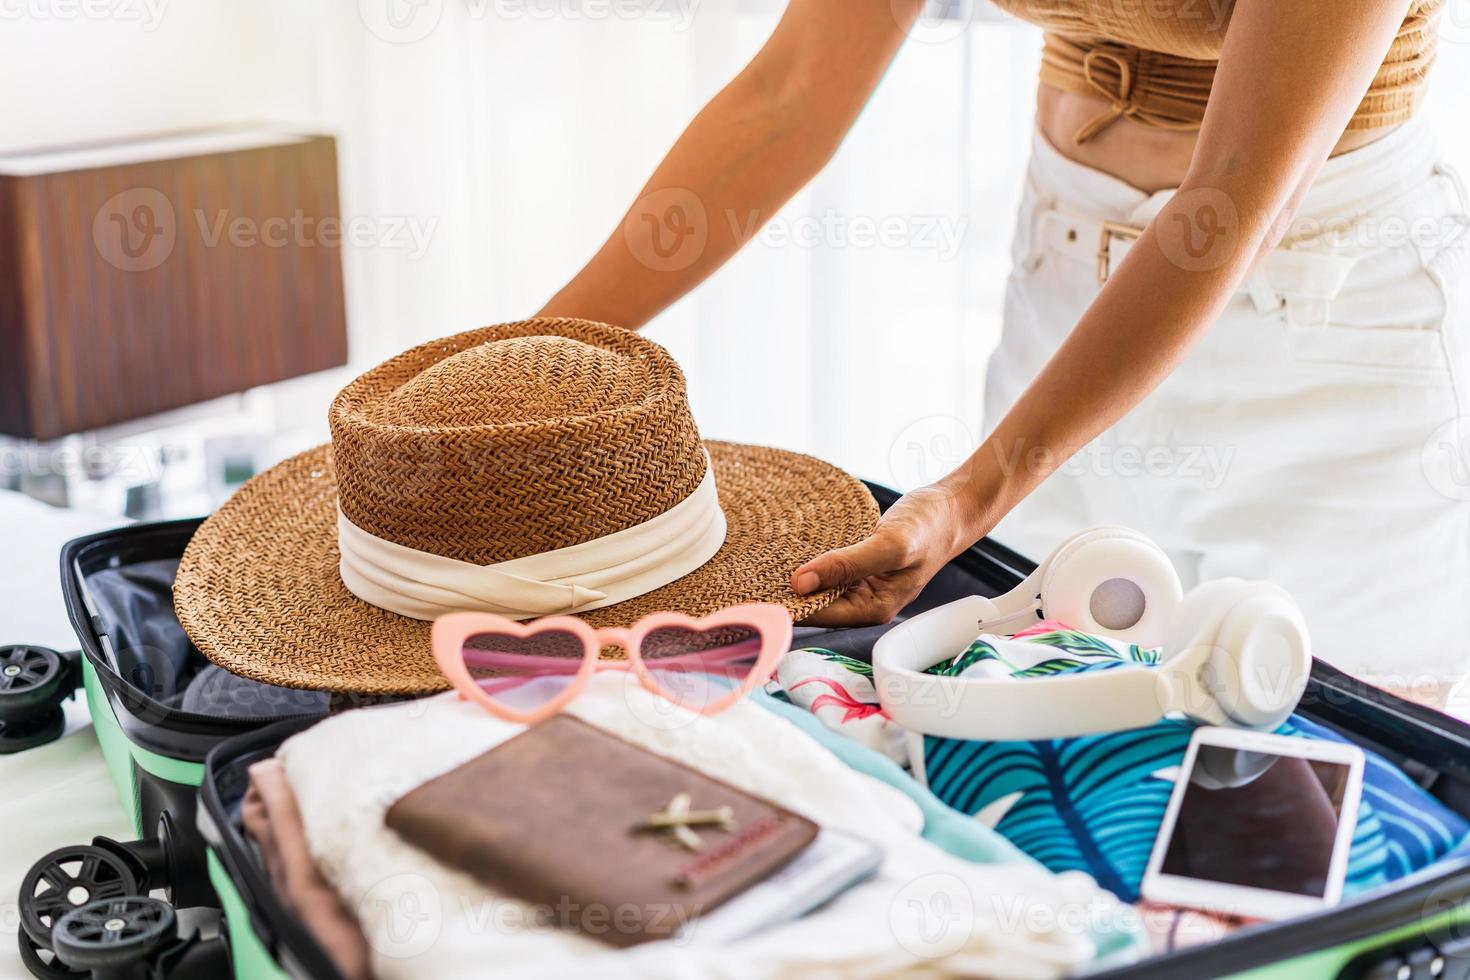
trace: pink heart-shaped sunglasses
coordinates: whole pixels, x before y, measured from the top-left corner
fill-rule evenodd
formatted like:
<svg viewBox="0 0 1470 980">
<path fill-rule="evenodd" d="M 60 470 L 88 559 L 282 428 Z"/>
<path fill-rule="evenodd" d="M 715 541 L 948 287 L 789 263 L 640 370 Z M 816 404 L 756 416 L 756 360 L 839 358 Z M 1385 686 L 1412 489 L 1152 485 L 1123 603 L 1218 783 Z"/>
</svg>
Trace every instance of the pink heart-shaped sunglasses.
<svg viewBox="0 0 1470 980">
<path fill-rule="evenodd" d="M 594 628 L 580 618 L 558 615 L 522 623 L 489 613 L 463 612 L 440 616 L 432 626 L 432 644 L 438 666 L 463 698 L 472 700 L 502 719 L 531 725 L 554 714 L 579 693 L 597 670 L 630 671 L 645 689 L 683 707 L 709 715 L 723 710 L 769 679 L 779 659 L 790 647 L 793 623 L 786 608 L 773 604 L 744 604 L 696 618 L 673 612 L 652 613 L 626 628 Z M 624 649 L 626 660 L 603 659 L 599 652 L 606 646 Z"/>
</svg>

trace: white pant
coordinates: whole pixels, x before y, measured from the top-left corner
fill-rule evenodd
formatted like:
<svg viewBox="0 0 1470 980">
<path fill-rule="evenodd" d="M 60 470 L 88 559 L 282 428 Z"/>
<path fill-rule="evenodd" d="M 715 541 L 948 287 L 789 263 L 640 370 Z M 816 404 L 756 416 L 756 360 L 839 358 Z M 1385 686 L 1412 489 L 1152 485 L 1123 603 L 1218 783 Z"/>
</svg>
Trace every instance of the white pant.
<svg viewBox="0 0 1470 980">
<path fill-rule="evenodd" d="M 1470 225 L 1462 184 L 1442 165 L 1428 124 L 1415 120 L 1375 143 L 1330 160 L 1305 198 L 1289 233 L 1179 368 L 1129 414 L 1051 476 L 994 531 L 999 539 L 1038 559 L 1069 534 L 1090 525 L 1119 522 L 1149 534 L 1173 556 L 1186 583 L 1228 575 L 1271 578 L 1290 589 L 1306 611 L 1317 655 L 1346 670 L 1400 685 L 1456 682 L 1470 665 L 1470 294 Z M 1002 341 L 989 362 L 986 395 L 987 427 L 992 429 L 1072 328 L 1099 291 L 1097 257 L 1102 220 L 1140 227 L 1157 214 L 1172 192 L 1149 194 L 1065 158 L 1038 135 L 1015 239 Z M 1112 237 L 1114 260 L 1128 242 Z"/>
</svg>

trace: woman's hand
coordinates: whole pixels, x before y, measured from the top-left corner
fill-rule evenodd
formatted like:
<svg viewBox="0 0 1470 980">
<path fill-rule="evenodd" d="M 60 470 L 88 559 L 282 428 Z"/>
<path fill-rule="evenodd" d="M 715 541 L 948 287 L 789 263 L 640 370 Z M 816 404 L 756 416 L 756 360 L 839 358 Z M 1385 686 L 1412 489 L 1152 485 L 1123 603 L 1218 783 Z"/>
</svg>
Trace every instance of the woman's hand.
<svg viewBox="0 0 1470 980">
<path fill-rule="evenodd" d="M 905 607 L 947 562 L 981 537 L 986 530 L 979 499 L 961 486 L 942 483 L 910 491 L 885 512 L 871 535 L 860 543 L 827 553 L 795 570 L 791 585 L 801 595 L 825 589 L 848 587 L 848 591 L 828 607 L 806 619 L 802 625 L 844 627 L 888 622 Z"/>
</svg>

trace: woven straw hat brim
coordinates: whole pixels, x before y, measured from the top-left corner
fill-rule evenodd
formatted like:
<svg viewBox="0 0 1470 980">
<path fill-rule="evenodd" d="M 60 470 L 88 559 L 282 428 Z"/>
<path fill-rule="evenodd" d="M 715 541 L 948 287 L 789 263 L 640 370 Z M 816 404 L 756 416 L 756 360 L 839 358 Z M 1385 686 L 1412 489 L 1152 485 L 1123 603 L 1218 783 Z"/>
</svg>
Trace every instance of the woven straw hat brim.
<svg viewBox="0 0 1470 980">
<path fill-rule="evenodd" d="M 251 480 L 197 529 L 179 565 L 174 590 L 177 617 L 196 646 L 210 660 L 237 675 L 280 686 L 369 695 L 430 693 L 449 687 L 432 658 L 429 624 L 382 610 L 354 597 L 340 582 L 336 539 L 337 487 L 330 445 L 295 456 Z M 726 541 L 714 558 L 690 574 L 653 592 L 581 616 L 595 626 L 627 626 L 648 613 L 671 610 L 699 616 L 744 601 L 784 604 L 798 621 L 832 603 L 837 591 L 799 597 L 788 584 L 795 567 L 831 549 L 856 543 L 869 533 L 879 515 L 877 505 L 861 481 L 821 460 L 783 450 L 709 441 L 721 505 L 729 522 Z"/>
</svg>

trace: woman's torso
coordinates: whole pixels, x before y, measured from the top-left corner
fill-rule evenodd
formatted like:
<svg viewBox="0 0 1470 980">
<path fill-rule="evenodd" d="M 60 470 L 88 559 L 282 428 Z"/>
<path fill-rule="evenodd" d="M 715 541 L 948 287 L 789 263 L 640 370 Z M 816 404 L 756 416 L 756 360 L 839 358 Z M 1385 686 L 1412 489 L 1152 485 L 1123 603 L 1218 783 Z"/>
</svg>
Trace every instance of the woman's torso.
<svg viewBox="0 0 1470 980">
<path fill-rule="evenodd" d="M 1186 175 L 1196 140 L 1196 133 L 1164 130 L 1128 119 L 1122 119 L 1092 139 L 1080 144 L 1073 143 L 1074 133 L 1108 109 L 1109 103 L 1103 99 L 1061 90 L 1042 83 L 1037 91 L 1037 127 L 1051 144 L 1073 160 L 1118 178 L 1135 187 L 1150 193 L 1179 186 Z M 1334 147 L 1333 155 L 1364 146 L 1391 132 L 1395 125 L 1375 130 L 1345 132 Z"/>
<path fill-rule="evenodd" d="M 1047 30 L 1038 98 L 1038 127 L 1053 145 L 1076 161 L 1111 174 L 1149 192 L 1178 185 L 1185 175 L 1235 0 L 995 0 L 1001 8 Z M 1437 16 L 1445 0 L 1412 0 L 1405 21 L 1335 152 L 1341 152 L 1367 144 L 1386 134 L 1416 112 L 1433 58 Z"/>
</svg>

